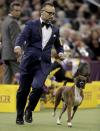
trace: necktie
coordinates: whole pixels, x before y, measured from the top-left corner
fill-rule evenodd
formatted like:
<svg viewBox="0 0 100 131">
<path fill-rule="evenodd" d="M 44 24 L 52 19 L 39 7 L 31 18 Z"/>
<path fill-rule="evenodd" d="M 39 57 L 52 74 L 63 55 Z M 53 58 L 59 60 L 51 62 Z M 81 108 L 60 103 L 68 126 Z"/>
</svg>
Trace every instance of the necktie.
<svg viewBox="0 0 100 131">
<path fill-rule="evenodd" d="M 46 26 L 47 30 L 51 25 L 50 23 L 42 22 L 42 27 Z"/>
</svg>

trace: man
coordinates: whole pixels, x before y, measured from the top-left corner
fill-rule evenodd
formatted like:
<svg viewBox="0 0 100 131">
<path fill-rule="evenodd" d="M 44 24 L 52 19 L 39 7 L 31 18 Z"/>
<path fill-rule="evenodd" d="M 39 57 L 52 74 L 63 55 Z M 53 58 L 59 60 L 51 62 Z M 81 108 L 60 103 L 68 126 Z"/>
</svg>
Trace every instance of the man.
<svg viewBox="0 0 100 131">
<path fill-rule="evenodd" d="M 21 13 L 21 8 L 20 3 L 16 2 L 12 2 L 14 3 L 11 3 L 10 8 L 10 14 L 8 14 L 8 15 L 5 19 L 2 26 L 2 59 L 4 62 L 4 66 L 5 70 L 4 75 L 3 83 L 7 84 L 11 84 L 12 82 L 13 77 L 18 71 L 19 73 L 18 61 L 17 63 L 16 54 L 14 52 L 14 48 L 15 40 L 17 37 L 20 31 L 20 27 L 19 27 L 17 19 L 18 19 Z"/>
<path fill-rule="evenodd" d="M 26 25 L 23 31 L 19 36 L 17 39 L 14 50 L 16 54 L 20 56 L 22 51 L 21 48 L 25 42 L 26 40 L 26 49 L 24 50 L 24 54 L 22 57 L 22 59 L 20 67 L 20 82 L 19 88 L 17 92 L 17 114 L 16 123 L 22 125 L 20 124 L 24 124 L 23 116 L 24 114 L 24 109 L 25 109 L 25 121 L 29 123 L 33 122 L 32 121 L 32 110 L 33 112 L 42 94 L 44 82 L 45 82 L 46 78 L 50 71 L 51 65 L 51 49 L 53 45 L 54 45 L 61 59 L 63 56 L 63 49 L 60 43 L 59 38 L 59 30 L 52 25 L 52 21 L 54 20 L 55 13 L 55 9 L 53 5 L 53 4 L 48 2 L 44 4 L 41 10 L 41 15 L 40 19 L 36 20 L 29 21 Z M 27 99 L 28 93 L 29 95 L 29 102 L 26 108 L 26 110 L 25 108 Z M 32 91 L 30 92 L 30 88 L 32 85 Z"/>
</svg>

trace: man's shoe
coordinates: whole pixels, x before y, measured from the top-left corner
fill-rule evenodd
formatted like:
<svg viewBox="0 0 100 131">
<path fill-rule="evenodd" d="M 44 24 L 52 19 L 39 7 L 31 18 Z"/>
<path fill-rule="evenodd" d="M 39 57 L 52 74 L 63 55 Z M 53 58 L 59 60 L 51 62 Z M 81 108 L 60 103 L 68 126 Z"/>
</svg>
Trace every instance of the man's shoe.
<svg viewBox="0 0 100 131">
<path fill-rule="evenodd" d="M 32 121 L 32 111 L 30 111 L 26 110 L 25 113 L 25 121 L 28 123 L 32 123 L 33 119 Z"/>
<path fill-rule="evenodd" d="M 24 120 L 20 118 L 17 118 L 16 120 L 16 124 L 21 125 L 25 124 L 24 123 Z"/>
</svg>

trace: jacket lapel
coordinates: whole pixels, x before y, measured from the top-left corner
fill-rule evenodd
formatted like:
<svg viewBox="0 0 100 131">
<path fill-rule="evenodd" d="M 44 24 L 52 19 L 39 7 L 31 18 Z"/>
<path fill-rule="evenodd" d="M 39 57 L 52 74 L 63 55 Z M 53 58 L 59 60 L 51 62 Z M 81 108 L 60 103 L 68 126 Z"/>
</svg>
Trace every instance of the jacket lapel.
<svg viewBox="0 0 100 131">
<path fill-rule="evenodd" d="M 42 31 L 40 19 L 36 21 L 38 25 L 38 29 L 40 37 L 42 38 Z"/>
<path fill-rule="evenodd" d="M 48 42 L 52 40 L 51 39 L 54 37 L 55 30 L 54 26 L 52 26 L 52 33 L 50 38 Z"/>
</svg>

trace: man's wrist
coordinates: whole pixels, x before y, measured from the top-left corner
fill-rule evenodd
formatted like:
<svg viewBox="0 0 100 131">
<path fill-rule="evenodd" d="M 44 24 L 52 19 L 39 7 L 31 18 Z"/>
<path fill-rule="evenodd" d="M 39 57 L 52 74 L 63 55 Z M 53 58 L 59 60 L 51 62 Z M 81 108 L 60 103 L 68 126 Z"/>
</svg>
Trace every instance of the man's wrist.
<svg viewBox="0 0 100 131">
<path fill-rule="evenodd" d="M 64 53 L 63 52 L 59 52 L 58 55 L 63 55 Z"/>
<path fill-rule="evenodd" d="M 15 46 L 14 49 L 21 49 L 21 47 L 19 46 Z"/>
<path fill-rule="evenodd" d="M 65 59 L 64 58 L 64 53 L 63 52 L 59 52 L 58 55 L 61 60 Z"/>
</svg>

